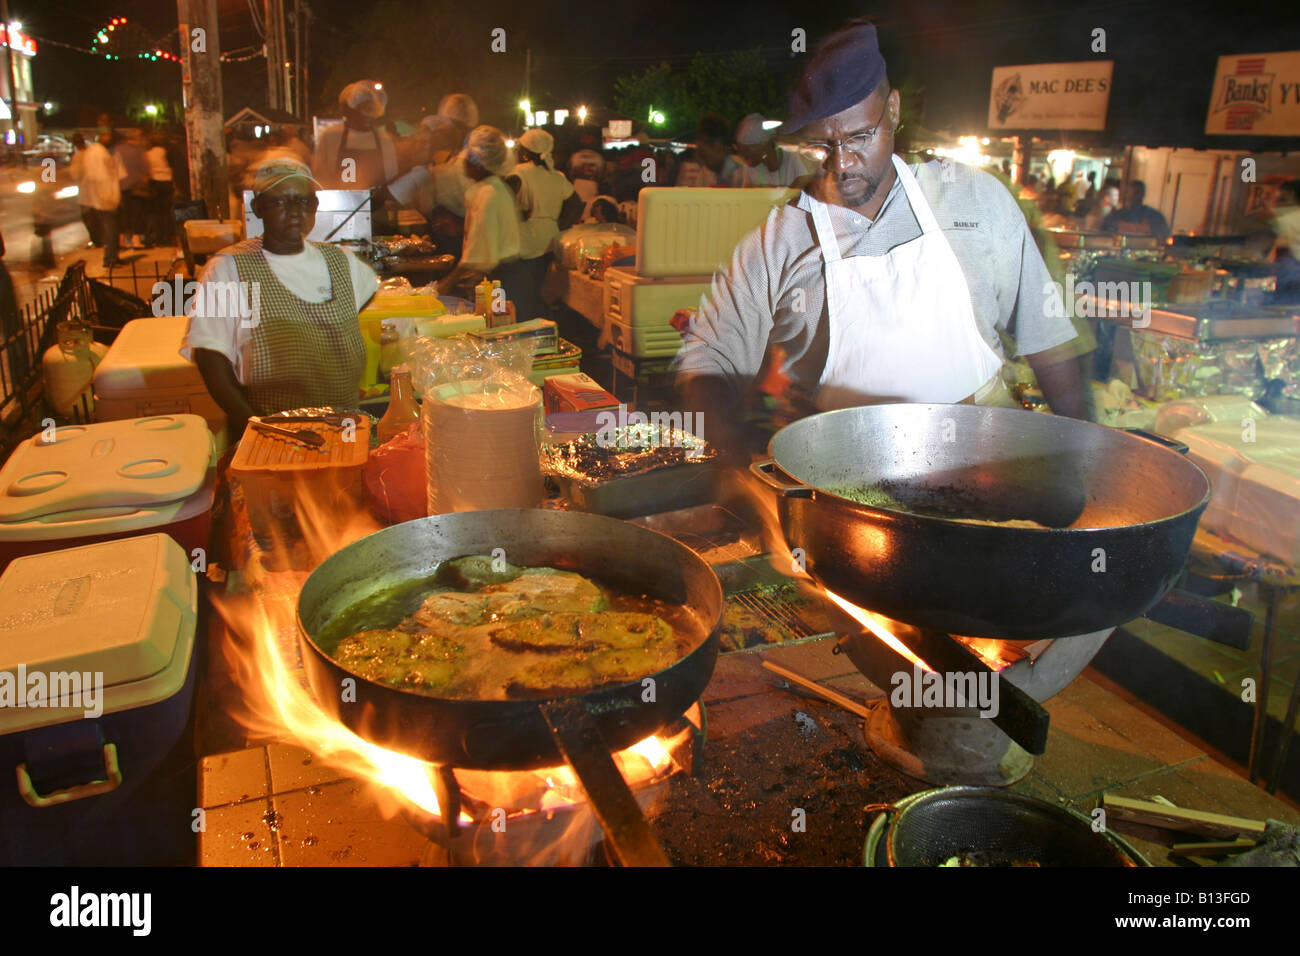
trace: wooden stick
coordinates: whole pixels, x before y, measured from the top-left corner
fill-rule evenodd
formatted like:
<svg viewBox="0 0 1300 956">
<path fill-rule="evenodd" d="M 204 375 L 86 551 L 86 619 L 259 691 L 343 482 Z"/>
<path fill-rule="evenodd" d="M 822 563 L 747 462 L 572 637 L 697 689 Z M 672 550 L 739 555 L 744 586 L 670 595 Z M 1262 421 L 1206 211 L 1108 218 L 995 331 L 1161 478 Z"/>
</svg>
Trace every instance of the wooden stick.
<svg viewBox="0 0 1300 956">
<path fill-rule="evenodd" d="M 1187 843 L 1175 844 L 1169 851 L 1169 856 L 1196 856 L 1213 857 L 1236 853 L 1251 849 L 1258 845 L 1255 840 L 1247 839 L 1239 839 L 1234 841 L 1198 843 Z"/>
<path fill-rule="evenodd" d="M 771 671 L 854 714 L 865 718 L 870 715 L 870 710 L 859 702 L 815 682 L 783 667 L 768 661 L 764 659 L 762 666 Z"/>
<path fill-rule="evenodd" d="M 1218 839 L 1235 839 L 1239 837 L 1263 837 L 1265 823 L 1261 821 L 1175 807 L 1153 802 L 1137 800 L 1104 794 L 1103 803 L 1108 816 L 1113 815 L 1116 819 L 1131 821 L 1166 830 L 1174 830 Z"/>
</svg>

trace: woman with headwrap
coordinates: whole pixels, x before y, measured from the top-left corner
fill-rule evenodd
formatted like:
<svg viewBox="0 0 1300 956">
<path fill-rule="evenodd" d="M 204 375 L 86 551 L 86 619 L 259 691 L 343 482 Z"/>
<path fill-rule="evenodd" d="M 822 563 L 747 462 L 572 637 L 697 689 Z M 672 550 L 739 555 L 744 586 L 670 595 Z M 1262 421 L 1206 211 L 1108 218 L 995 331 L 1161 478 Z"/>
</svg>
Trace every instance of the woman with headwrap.
<svg viewBox="0 0 1300 956">
<path fill-rule="evenodd" d="M 529 300 L 529 270 L 520 257 L 520 224 L 514 194 L 500 175 L 511 161 L 504 134 L 492 126 L 479 126 L 470 133 L 462 154 L 464 173 L 474 184 L 465 192 L 465 228 L 462 255 L 456 269 L 437 283 L 438 294 L 455 294 L 456 290 L 472 286 L 481 276 L 500 281 L 508 299 L 518 305 Z"/>
<path fill-rule="evenodd" d="M 555 169 L 552 155 L 554 140 L 550 134 L 539 128 L 531 128 L 522 135 L 516 148 L 519 163 L 512 174 L 519 178 L 518 204 L 522 221 L 520 227 L 520 254 L 530 273 L 530 297 L 516 304 L 519 318 L 522 322 L 537 317 L 548 317 L 548 311 L 539 293 L 550 259 L 551 244 L 560 231 L 574 224 L 581 216 L 584 204 L 567 178 Z"/>
<path fill-rule="evenodd" d="M 376 189 L 388 183 L 398 175 L 397 151 L 392 137 L 374 121 L 385 113 L 388 96 L 381 83 L 362 79 L 343 88 L 338 96 L 344 123 L 322 131 L 318 138 L 313 165 L 313 176 L 326 189 Z"/>
</svg>

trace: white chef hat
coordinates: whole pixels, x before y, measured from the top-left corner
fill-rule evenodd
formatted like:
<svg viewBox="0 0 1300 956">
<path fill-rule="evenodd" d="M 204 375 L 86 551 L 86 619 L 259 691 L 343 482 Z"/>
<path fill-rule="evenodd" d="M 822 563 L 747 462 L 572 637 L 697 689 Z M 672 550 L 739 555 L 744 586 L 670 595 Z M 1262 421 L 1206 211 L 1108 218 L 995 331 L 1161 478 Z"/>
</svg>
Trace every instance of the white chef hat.
<svg viewBox="0 0 1300 956">
<path fill-rule="evenodd" d="M 344 87 L 339 94 L 340 105 L 349 107 L 373 119 L 384 115 L 388 99 L 387 94 L 381 83 L 371 80 L 359 80 Z"/>
<path fill-rule="evenodd" d="M 467 127 L 473 128 L 479 125 L 479 110 L 473 98 L 464 93 L 453 93 L 445 96 L 440 101 L 437 112 L 441 116 Z"/>
<path fill-rule="evenodd" d="M 554 139 L 552 135 L 537 127 L 533 127 L 526 131 L 519 139 L 519 144 L 528 150 L 539 155 L 548 168 L 554 168 L 552 153 L 554 148 Z"/>
<path fill-rule="evenodd" d="M 765 119 L 761 114 L 751 113 L 741 120 L 736 129 L 735 138 L 737 144 L 747 146 L 755 146 L 763 144 L 772 139 L 772 132 L 763 128 Z"/>
<path fill-rule="evenodd" d="M 506 166 L 509 159 L 509 152 L 503 132 L 493 127 L 485 125 L 473 129 L 466 140 L 465 155 L 470 162 L 492 173 L 498 173 Z"/>
</svg>

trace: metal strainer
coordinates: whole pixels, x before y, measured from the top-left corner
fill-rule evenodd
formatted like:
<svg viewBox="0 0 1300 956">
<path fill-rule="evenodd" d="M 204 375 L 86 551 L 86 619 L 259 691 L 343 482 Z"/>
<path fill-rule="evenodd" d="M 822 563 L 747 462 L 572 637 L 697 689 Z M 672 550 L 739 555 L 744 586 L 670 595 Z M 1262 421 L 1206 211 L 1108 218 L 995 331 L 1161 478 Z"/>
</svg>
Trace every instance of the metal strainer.
<svg viewBox="0 0 1300 956">
<path fill-rule="evenodd" d="M 1110 832 L 1094 832 L 1089 819 L 1072 810 L 1019 793 L 997 788 L 955 786 L 927 791 L 909 796 L 895 805 L 876 805 L 882 812 L 870 829 L 864 862 L 869 866 L 939 867 L 958 856 L 989 866 L 1037 865 L 1043 866 L 1106 867 L 1145 866 L 1146 862 L 1129 844 Z"/>
</svg>

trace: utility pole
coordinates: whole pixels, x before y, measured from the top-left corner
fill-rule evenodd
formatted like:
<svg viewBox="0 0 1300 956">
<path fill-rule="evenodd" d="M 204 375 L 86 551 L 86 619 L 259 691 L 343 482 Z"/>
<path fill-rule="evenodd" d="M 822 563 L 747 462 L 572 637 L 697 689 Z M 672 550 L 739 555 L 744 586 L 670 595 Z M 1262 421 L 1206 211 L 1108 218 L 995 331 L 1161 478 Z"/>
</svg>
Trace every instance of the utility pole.
<svg viewBox="0 0 1300 956">
<path fill-rule="evenodd" d="M 227 218 L 229 213 L 229 184 L 224 135 L 217 0 L 177 0 L 182 58 L 183 106 L 186 125 L 191 194 L 193 198 L 205 200 L 209 217 Z"/>
<path fill-rule="evenodd" d="M 269 106 L 275 109 L 288 110 L 286 75 L 288 65 L 283 0 L 265 0 L 265 50 L 268 74 L 268 96 Z"/>
<path fill-rule="evenodd" d="M 303 50 L 303 29 L 304 25 L 301 0 L 294 0 L 293 23 L 294 45 L 292 91 L 290 111 L 301 120 L 304 114 L 303 97 L 304 93 L 302 76 Z"/>
</svg>

